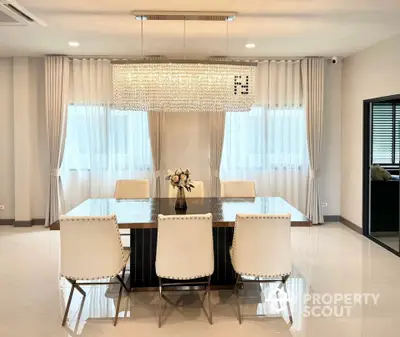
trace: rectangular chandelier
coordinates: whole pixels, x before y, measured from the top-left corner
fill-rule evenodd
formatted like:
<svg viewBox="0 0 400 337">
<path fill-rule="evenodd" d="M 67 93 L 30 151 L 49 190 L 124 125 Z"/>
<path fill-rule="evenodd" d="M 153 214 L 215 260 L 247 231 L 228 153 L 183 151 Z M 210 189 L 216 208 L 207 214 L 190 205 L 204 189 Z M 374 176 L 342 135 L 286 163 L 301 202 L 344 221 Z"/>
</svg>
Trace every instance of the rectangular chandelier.
<svg viewBox="0 0 400 337">
<path fill-rule="evenodd" d="M 249 111 L 255 101 L 254 88 L 253 88 L 256 65 L 243 65 L 239 64 L 186 62 L 176 63 L 163 61 L 164 63 L 145 62 L 141 63 L 113 64 L 113 75 L 114 105 L 120 110 L 187 112 L 240 111 Z"/>
</svg>

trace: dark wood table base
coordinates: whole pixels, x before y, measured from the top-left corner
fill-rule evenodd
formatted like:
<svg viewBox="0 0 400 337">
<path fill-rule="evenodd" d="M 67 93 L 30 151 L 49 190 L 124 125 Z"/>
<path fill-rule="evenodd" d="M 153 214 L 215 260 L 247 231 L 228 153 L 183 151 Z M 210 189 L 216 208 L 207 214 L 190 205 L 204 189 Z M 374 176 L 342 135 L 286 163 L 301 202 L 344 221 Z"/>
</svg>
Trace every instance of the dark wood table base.
<svg viewBox="0 0 400 337">
<path fill-rule="evenodd" d="M 131 288 L 149 288 L 158 287 L 158 278 L 155 271 L 155 263 L 157 240 L 157 229 L 131 229 L 131 250 L 132 248 L 130 263 L 130 284 Z M 229 251 L 230 246 L 232 245 L 233 233 L 234 228 L 228 227 L 213 227 L 214 259 L 214 272 L 212 276 L 211 284 L 219 288 L 235 284 L 235 273 L 232 266 Z"/>
</svg>

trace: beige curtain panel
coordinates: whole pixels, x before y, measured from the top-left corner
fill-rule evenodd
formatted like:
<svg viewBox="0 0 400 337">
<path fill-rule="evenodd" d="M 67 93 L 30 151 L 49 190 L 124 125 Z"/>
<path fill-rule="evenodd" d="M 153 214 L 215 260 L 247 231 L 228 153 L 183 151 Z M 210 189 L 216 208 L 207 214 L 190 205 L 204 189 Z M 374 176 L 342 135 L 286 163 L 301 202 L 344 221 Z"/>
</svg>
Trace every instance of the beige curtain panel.
<svg viewBox="0 0 400 337">
<path fill-rule="evenodd" d="M 223 111 L 216 111 L 212 112 L 209 112 L 209 118 L 210 140 L 210 161 L 211 183 L 211 196 L 220 197 L 220 170 L 223 147 L 224 140 L 225 126 L 225 117 L 226 113 Z"/>
<path fill-rule="evenodd" d="M 73 59 L 71 66 L 71 82 L 69 100 L 73 104 L 89 106 L 91 105 L 100 106 L 110 106 L 113 102 L 112 72 L 112 68 L 110 60 L 104 59 Z"/>
<path fill-rule="evenodd" d="M 70 61 L 67 57 L 57 56 L 51 56 L 45 58 L 45 103 L 47 126 L 50 164 L 49 188 L 48 205 L 46 215 L 46 227 L 58 220 L 60 213 L 62 203 L 63 204 L 61 179 L 60 176 L 60 169 L 62 162 L 64 151 L 66 132 L 69 80 L 70 75 L 69 70 Z"/>
<path fill-rule="evenodd" d="M 149 132 L 151 145 L 153 165 L 154 176 L 153 183 L 153 195 L 156 197 L 161 197 L 161 190 L 163 185 L 161 179 L 162 174 L 161 170 L 162 162 L 163 138 L 164 133 L 165 129 L 165 112 L 161 112 L 149 111 L 148 114 Z"/>
<path fill-rule="evenodd" d="M 324 84 L 324 61 L 321 57 L 302 60 L 301 64 L 304 98 L 304 105 L 306 114 L 307 132 L 307 140 L 310 166 L 307 193 L 306 210 L 306 214 L 312 221 L 313 224 L 322 223 L 324 222 L 322 210 L 319 185 L 321 158 L 323 127 Z"/>
<path fill-rule="evenodd" d="M 265 61 L 258 65 L 256 75 L 256 86 L 255 90 L 256 94 L 256 104 L 261 105 L 267 108 L 281 109 L 288 108 L 296 108 L 301 107 L 303 103 L 303 99 L 301 75 L 301 65 L 300 60 L 268 60 L 270 61 Z"/>
</svg>

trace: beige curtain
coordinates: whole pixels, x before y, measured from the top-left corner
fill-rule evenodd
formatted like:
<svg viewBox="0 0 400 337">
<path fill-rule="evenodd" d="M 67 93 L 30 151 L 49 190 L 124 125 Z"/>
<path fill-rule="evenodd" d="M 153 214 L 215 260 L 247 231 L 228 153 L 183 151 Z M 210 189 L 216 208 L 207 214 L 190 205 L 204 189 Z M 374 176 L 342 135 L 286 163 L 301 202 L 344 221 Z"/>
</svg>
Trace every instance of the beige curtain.
<svg viewBox="0 0 400 337">
<path fill-rule="evenodd" d="M 301 65 L 300 60 L 267 60 L 258 65 L 256 75 L 256 104 L 264 107 L 268 109 L 277 109 L 296 108 L 301 106 L 303 98 L 302 95 Z"/>
<path fill-rule="evenodd" d="M 324 85 L 324 61 L 321 57 L 302 60 L 301 66 L 304 98 L 304 105 L 306 114 L 307 132 L 307 140 L 310 166 L 307 192 L 306 211 L 307 215 L 313 224 L 324 223 L 322 211 L 319 187 L 319 183 L 321 159 L 322 142 L 323 120 L 323 107 Z"/>
<path fill-rule="evenodd" d="M 157 111 L 148 111 L 149 131 L 153 162 L 154 177 L 153 182 L 153 196 L 157 197 L 161 197 L 161 190 L 163 185 L 161 181 L 162 174 L 161 169 L 162 161 L 163 139 L 164 132 L 165 126 L 165 112 Z"/>
<path fill-rule="evenodd" d="M 60 173 L 60 169 L 63 158 L 66 133 L 66 129 L 69 81 L 69 58 L 60 56 L 51 56 L 45 58 L 45 104 L 47 125 L 50 165 L 49 190 L 47 213 L 46 211 L 46 227 L 58 220 L 62 203 L 63 205 L 62 189 Z"/>
<path fill-rule="evenodd" d="M 225 111 L 215 111 L 209 113 L 209 119 L 210 141 L 210 161 L 211 183 L 211 196 L 218 197 L 220 196 L 220 170 L 223 147 L 224 140 L 225 126 Z"/>
</svg>

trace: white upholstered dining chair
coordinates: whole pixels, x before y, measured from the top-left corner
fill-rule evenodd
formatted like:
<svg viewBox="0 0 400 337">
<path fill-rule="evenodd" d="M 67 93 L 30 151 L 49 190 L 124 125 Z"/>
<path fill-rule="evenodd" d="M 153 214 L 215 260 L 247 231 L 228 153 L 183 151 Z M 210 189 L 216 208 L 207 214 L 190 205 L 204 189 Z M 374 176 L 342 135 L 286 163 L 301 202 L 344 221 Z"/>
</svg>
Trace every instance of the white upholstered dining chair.
<svg viewBox="0 0 400 337">
<path fill-rule="evenodd" d="M 150 197 L 149 186 L 149 180 L 145 179 L 129 179 L 127 180 L 117 180 L 114 195 L 114 199 L 145 199 Z"/>
<path fill-rule="evenodd" d="M 61 268 L 60 272 L 61 276 L 66 278 L 72 285 L 65 312 L 62 322 L 63 327 L 66 322 L 74 290 L 77 289 L 85 298 L 86 294 L 81 286 L 89 285 L 112 284 L 120 284 L 119 294 L 116 309 L 116 314 L 114 320 L 114 327 L 117 323 L 119 310 L 123 287 L 128 293 L 129 290 L 124 282 L 125 272 L 126 265 L 131 251 L 123 248 L 115 215 L 110 216 L 89 216 L 85 217 L 63 216 L 60 217 Z M 117 282 L 98 282 L 97 280 L 117 278 Z M 88 282 L 79 282 L 83 280 Z M 118 275 L 122 272 L 122 276 Z"/>
<path fill-rule="evenodd" d="M 224 198 L 256 198 L 255 184 L 253 181 L 221 181 L 221 197 Z"/>
<path fill-rule="evenodd" d="M 185 188 L 185 194 L 186 198 L 204 198 L 204 185 L 203 181 L 192 181 L 194 188 L 191 189 L 191 192 L 188 192 Z M 171 198 L 175 198 L 177 195 L 177 188 L 175 188 L 171 185 L 169 185 L 168 197 Z"/>
<path fill-rule="evenodd" d="M 210 298 L 210 286 L 211 276 L 214 271 L 213 237 L 212 228 L 212 214 L 203 214 L 201 215 L 172 215 L 170 216 L 158 215 L 158 237 L 156 255 L 156 273 L 159 278 L 159 306 L 158 323 L 160 328 L 162 321 L 162 299 L 168 300 L 163 294 L 163 287 L 189 285 L 205 285 L 205 292 L 201 303 L 208 319 L 210 324 L 212 324 L 212 314 Z M 206 295 L 208 300 L 208 315 L 203 305 Z M 178 282 L 167 283 L 163 283 L 163 279 L 175 280 Z M 188 280 L 195 280 L 199 278 L 199 282 L 184 282 Z M 203 278 L 207 278 L 207 281 L 202 281 Z"/>
<path fill-rule="evenodd" d="M 230 252 L 233 267 L 237 275 L 235 289 L 237 297 L 239 324 L 242 320 L 240 306 L 239 289 L 247 282 L 281 282 L 279 289 L 283 286 L 287 295 L 286 282 L 290 275 L 292 266 L 291 259 L 291 218 L 290 214 L 237 214 L 232 245 Z M 292 324 L 292 317 L 289 300 L 287 306 L 290 321 Z"/>
</svg>

